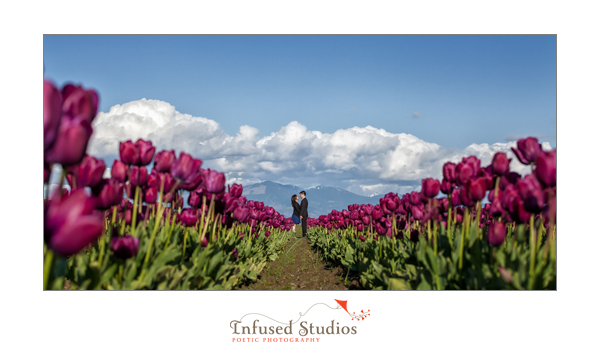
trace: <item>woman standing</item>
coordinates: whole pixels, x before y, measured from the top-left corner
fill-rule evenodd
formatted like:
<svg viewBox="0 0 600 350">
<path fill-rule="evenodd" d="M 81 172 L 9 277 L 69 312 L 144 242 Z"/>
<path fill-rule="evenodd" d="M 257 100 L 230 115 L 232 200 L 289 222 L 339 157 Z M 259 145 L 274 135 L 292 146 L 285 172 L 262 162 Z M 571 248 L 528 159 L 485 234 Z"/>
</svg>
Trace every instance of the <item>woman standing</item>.
<svg viewBox="0 0 600 350">
<path fill-rule="evenodd" d="M 292 221 L 294 222 L 294 226 L 292 226 L 292 230 L 295 234 L 296 230 L 296 225 L 301 223 L 300 222 L 300 206 L 298 202 L 298 197 L 295 193 L 291 198 L 291 201 L 293 209 Z"/>
</svg>

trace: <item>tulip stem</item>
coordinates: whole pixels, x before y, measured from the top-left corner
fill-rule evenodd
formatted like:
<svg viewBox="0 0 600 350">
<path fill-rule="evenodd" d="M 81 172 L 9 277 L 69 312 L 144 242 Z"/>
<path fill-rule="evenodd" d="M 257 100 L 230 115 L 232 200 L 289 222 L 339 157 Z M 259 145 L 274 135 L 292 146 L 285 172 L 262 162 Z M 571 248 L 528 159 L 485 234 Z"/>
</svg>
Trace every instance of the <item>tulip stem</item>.
<svg viewBox="0 0 600 350">
<path fill-rule="evenodd" d="M 44 290 L 48 290 L 48 286 L 51 272 L 52 264 L 53 266 L 54 255 L 51 249 L 47 249 L 44 264 Z"/>
<path fill-rule="evenodd" d="M 185 256 L 186 247 L 187 239 L 189 232 L 189 227 L 186 227 L 186 231 L 184 236 L 183 245 L 183 250 L 181 259 L 180 264 L 182 264 L 184 260 Z"/>
<path fill-rule="evenodd" d="M 136 188 L 134 198 L 134 202 L 132 214 L 131 229 L 131 234 L 134 238 L 135 236 L 136 231 L 135 233 L 137 214 L 137 208 L 139 193 L 140 189 L 137 185 Z"/>
<path fill-rule="evenodd" d="M 534 283 L 535 262 L 536 254 L 536 234 L 534 224 L 534 217 L 532 214 L 530 217 L 530 242 L 529 246 L 530 250 L 530 259 L 529 274 L 528 289 L 533 289 Z"/>
<path fill-rule="evenodd" d="M 115 206 L 117 205 L 113 206 L 113 210 L 111 224 L 114 225 L 116 220 L 117 210 L 117 206 Z"/>
<path fill-rule="evenodd" d="M 463 216 L 463 219 L 461 227 L 461 238 L 460 249 L 459 266 L 459 270 L 462 270 L 463 266 L 464 245 L 465 238 L 466 232 L 466 221 L 468 221 L 469 213 L 468 207 L 465 207 L 465 212 Z"/>
</svg>

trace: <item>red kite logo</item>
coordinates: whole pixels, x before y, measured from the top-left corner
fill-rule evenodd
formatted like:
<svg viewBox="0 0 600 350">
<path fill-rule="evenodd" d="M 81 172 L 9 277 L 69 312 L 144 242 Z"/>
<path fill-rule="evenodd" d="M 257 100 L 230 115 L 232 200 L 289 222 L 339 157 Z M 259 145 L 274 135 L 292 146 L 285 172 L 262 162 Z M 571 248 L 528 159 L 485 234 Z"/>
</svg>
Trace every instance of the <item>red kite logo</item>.
<svg viewBox="0 0 600 350">
<path fill-rule="evenodd" d="M 352 314 L 348 311 L 347 306 L 347 301 L 345 300 L 340 300 L 334 299 L 349 315 L 352 319 L 352 320 L 356 320 L 359 321 L 363 320 L 368 316 L 370 316 L 370 309 L 366 312 L 365 313 L 362 309 L 360 314 L 358 316 L 354 311 Z"/>
</svg>

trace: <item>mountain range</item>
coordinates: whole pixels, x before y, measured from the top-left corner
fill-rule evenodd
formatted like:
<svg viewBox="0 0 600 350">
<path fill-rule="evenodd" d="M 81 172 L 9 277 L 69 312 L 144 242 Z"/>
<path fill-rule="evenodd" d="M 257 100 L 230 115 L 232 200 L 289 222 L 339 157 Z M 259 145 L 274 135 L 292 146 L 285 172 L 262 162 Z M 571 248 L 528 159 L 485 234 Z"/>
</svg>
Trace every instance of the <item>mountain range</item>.
<svg viewBox="0 0 600 350">
<path fill-rule="evenodd" d="M 319 186 L 306 189 L 306 197 L 309 203 L 308 210 L 309 217 L 317 218 L 320 215 L 325 215 L 329 213 L 334 209 L 340 211 L 347 208 L 349 204 L 379 204 L 379 199 L 383 195 L 363 196 L 338 188 L 332 187 Z M 298 194 L 302 189 L 296 186 L 279 184 L 271 181 L 263 182 L 244 186 L 243 194 L 248 200 L 252 200 L 264 202 L 268 206 L 272 207 L 286 217 L 291 217 L 293 210 L 291 204 L 291 198 L 293 194 Z"/>
</svg>

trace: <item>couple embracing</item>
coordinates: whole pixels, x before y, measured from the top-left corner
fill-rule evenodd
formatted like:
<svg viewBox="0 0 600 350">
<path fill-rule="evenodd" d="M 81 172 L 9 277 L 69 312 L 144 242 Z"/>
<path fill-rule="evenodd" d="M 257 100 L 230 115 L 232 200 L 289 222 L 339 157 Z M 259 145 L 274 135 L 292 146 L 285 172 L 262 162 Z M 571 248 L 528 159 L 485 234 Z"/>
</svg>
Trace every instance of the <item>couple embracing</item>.
<svg viewBox="0 0 600 350">
<path fill-rule="evenodd" d="M 295 193 L 291 199 L 293 210 L 292 219 L 295 225 L 292 228 L 293 232 L 295 232 L 296 225 L 302 223 L 302 237 L 306 236 L 307 227 L 307 223 L 308 211 L 307 213 L 308 202 L 306 198 L 306 192 L 301 190 L 300 195 L 302 199 L 301 204 L 298 204 L 298 197 Z"/>
</svg>

